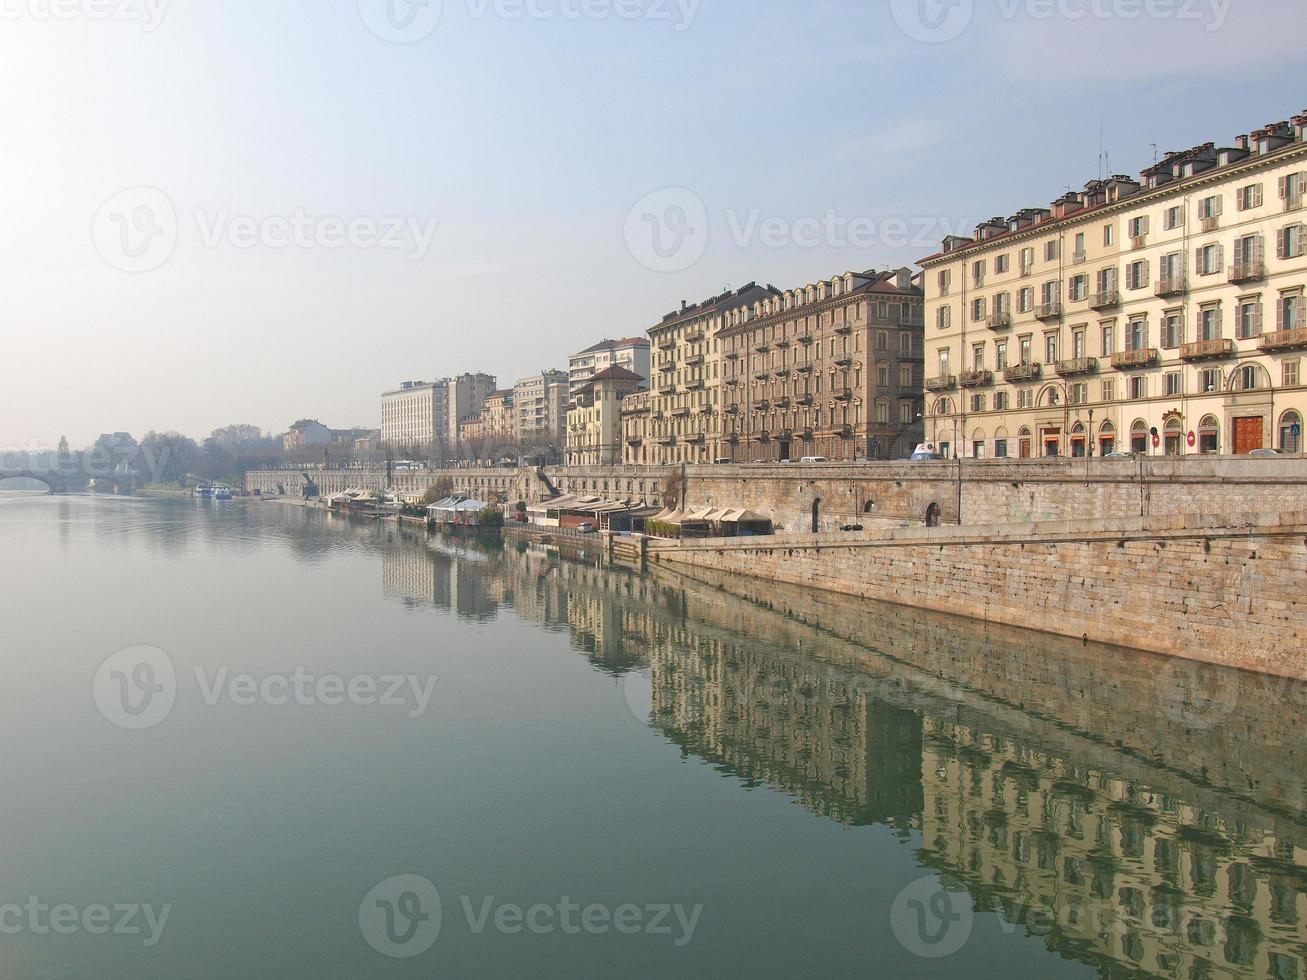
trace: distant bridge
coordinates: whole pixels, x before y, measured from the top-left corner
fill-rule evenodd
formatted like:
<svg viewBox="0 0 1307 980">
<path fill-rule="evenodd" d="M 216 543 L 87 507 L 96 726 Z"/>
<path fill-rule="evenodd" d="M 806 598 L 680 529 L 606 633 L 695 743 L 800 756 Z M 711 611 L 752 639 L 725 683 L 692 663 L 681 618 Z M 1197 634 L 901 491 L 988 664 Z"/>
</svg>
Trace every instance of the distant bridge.
<svg viewBox="0 0 1307 980">
<path fill-rule="evenodd" d="M 109 486 L 117 493 L 130 495 L 134 492 L 136 484 L 135 474 L 117 467 L 107 468 L 102 457 L 87 458 L 82 454 L 75 454 L 59 460 L 47 467 L 0 463 L 0 480 L 24 479 L 39 482 L 48 487 L 53 494 L 65 494 L 83 492 L 94 484 L 98 487 Z"/>
</svg>

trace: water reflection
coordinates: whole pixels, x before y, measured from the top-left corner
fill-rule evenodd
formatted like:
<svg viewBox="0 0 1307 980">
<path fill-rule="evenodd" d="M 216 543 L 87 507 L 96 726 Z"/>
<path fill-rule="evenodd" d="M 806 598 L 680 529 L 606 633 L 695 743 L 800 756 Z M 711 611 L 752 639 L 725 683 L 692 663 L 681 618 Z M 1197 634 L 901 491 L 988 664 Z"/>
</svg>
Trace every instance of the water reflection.
<svg viewBox="0 0 1307 980">
<path fill-rule="evenodd" d="M 566 634 L 596 668 L 620 678 L 635 713 L 688 758 L 701 759 L 748 786 L 769 786 L 788 794 L 814 814 L 846 824 L 889 826 L 917 851 L 918 861 L 968 889 L 977 904 L 1045 941 L 1050 950 L 1095 966 L 1106 975 L 1307 977 L 1307 775 L 1303 770 L 1301 686 L 934 615 L 807 593 L 794 587 L 748 584 L 748 599 L 730 593 L 731 581 L 691 580 L 665 572 L 642 576 L 544 548 L 435 539 L 394 525 L 349 525 L 342 537 L 380 553 L 384 594 L 414 608 L 440 608 L 471 622 L 507 613 Z"/>
</svg>

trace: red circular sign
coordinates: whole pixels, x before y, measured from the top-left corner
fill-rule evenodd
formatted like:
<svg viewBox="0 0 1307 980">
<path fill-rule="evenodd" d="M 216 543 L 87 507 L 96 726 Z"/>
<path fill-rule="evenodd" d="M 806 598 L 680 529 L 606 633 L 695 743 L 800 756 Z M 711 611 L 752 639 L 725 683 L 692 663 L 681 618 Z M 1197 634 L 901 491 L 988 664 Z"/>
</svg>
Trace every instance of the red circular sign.
<svg viewBox="0 0 1307 980">
<path fill-rule="evenodd" d="M 1160 436 L 1156 435 L 1152 435 L 1152 441 L 1153 447 L 1156 448 L 1159 446 L 1161 441 Z"/>
<path fill-rule="evenodd" d="M 1192 430 L 1188 434 L 1187 439 L 1189 447 L 1193 448 L 1196 444 L 1196 435 Z"/>
</svg>

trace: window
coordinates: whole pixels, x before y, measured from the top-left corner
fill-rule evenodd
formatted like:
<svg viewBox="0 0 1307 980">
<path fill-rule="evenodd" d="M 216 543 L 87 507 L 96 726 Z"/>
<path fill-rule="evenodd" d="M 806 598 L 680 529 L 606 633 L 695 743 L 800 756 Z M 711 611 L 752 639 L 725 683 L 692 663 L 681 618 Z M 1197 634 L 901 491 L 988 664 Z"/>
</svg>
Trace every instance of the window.
<svg viewBox="0 0 1307 980">
<path fill-rule="evenodd" d="M 972 394 L 971 405 L 971 411 L 974 413 L 980 413 L 985 411 L 986 397 L 983 393 Z"/>
<path fill-rule="evenodd" d="M 1147 288 L 1149 277 L 1149 264 L 1147 260 L 1140 260 L 1127 265 L 1127 287 L 1132 290 Z"/>
<path fill-rule="evenodd" d="M 878 331 L 876 347 L 877 351 L 888 352 L 890 348 L 888 331 Z M 846 348 L 845 353 L 848 353 Z"/>
<path fill-rule="evenodd" d="M 1200 200 L 1198 207 L 1198 212 L 1199 218 L 1205 222 L 1209 222 L 1219 218 L 1223 210 L 1222 198 L 1218 195 L 1214 195 Z"/>
<path fill-rule="evenodd" d="M 1169 372 L 1164 375 L 1164 388 L 1166 396 L 1179 396 L 1182 392 L 1182 374 L 1179 372 Z"/>
<path fill-rule="evenodd" d="M 995 257 L 995 272 L 998 274 L 1004 274 L 1009 271 L 1010 261 L 1010 256 L 1005 254 Z"/>
<path fill-rule="evenodd" d="M 1304 254 L 1304 225 L 1293 225 L 1280 230 L 1277 236 L 1277 257 L 1281 259 L 1290 259 L 1300 257 Z"/>
<path fill-rule="evenodd" d="M 1046 307 L 1050 307 L 1056 304 L 1060 293 L 1060 282 L 1057 280 L 1052 280 L 1043 284 L 1041 288 L 1041 304 Z"/>
<path fill-rule="evenodd" d="M 1108 324 L 1101 327 L 1102 341 L 1102 355 L 1105 357 L 1110 357 L 1116 352 L 1115 343 L 1115 324 Z"/>
<path fill-rule="evenodd" d="M 1148 348 L 1148 326 L 1146 317 L 1135 317 L 1127 324 L 1127 338 L 1126 351 L 1140 351 Z"/>
<path fill-rule="evenodd" d="M 1132 451 L 1143 456 L 1148 453 L 1149 431 L 1147 425 L 1141 419 L 1132 425 L 1131 434 L 1131 447 Z"/>
<path fill-rule="evenodd" d="M 1184 210 L 1183 206 L 1175 206 L 1164 211 L 1164 230 L 1174 230 L 1180 227 L 1184 224 Z"/>
<path fill-rule="evenodd" d="M 1219 369 L 1209 368 L 1201 371 L 1199 375 L 1201 392 L 1206 393 L 1211 393 L 1219 391 L 1221 386 L 1221 377 Z"/>
<path fill-rule="evenodd" d="M 949 377 L 950 353 L 950 348 L 943 348 L 938 353 L 939 377 Z"/>
<path fill-rule="evenodd" d="M 938 329 L 948 329 L 951 324 L 951 307 L 947 306 L 940 307 L 937 311 L 937 325 Z"/>
<path fill-rule="evenodd" d="M 1008 440 L 1000 438 L 995 440 L 995 458 L 1003 459 L 1008 457 Z"/>
<path fill-rule="evenodd" d="M 1084 274 L 1080 274 L 1073 277 L 1070 282 L 1069 296 L 1072 301 L 1085 301 L 1088 297 L 1088 276 Z"/>
<path fill-rule="evenodd" d="M 1069 399 L 1071 405 L 1082 405 L 1088 403 L 1088 383 L 1079 382 L 1071 385 L 1069 391 Z"/>
<path fill-rule="evenodd" d="M 1296 359 L 1282 362 L 1282 387 L 1297 387 L 1300 383 L 1300 361 Z"/>
<path fill-rule="evenodd" d="M 1033 397 L 1033 390 L 1028 388 L 1018 390 L 1018 409 L 1027 409 L 1032 407 Z"/>
<path fill-rule="evenodd" d="M 1260 372 L 1258 366 L 1253 364 L 1247 364 L 1238 369 L 1235 380 L 1237 390 L 1242 391 L 1256 390 L 1261 387 L 1260 382 Z"/>
<path fill-rule="evenodd" d="M 1130 398 L 1137 400 L 1147 398 L 1147 378 L 1144 376 L 1136 376 L 1129 379 Z"/>
<path fill-rule="evenodd" d="M 1250 210 L 1263 206 L 1262 184 L 1258 183 L 1243 186 L 1239 189 L 1236 196 L 1238 210 L 1243 211 Z"/>
<path fill-rule="evenodd" d="M 985 442 L 982 440 L 975 440 L 973 443 L 973 458 L 980 459 L 985 459 Z"/>
<path fill-rule="evenodd" d="M 1055 334 L 1047 334 L 1045 337 L 1045 363 L 1050 364 L 1054 364 L 1058 359 L 1058 336 Z"/>
<path fill-rule="evenodd" d="M 1184 341 L 1183 336 L 1184 332 L 1183 327 L 1184 319 L 1182 313 L 1178 311 L 1173 311 L 1165 314 L 1162 321 L 1162 347 L 1166 349 L 1175 349 L 1181 346 Z"/>
<path fill-rule="evenodd" d="M 914 422 L 913 413 L 913 406 L 911 402 L 900 402 L 900 425 L 910 425 Z"/>
<path fill-rule="evenodd" d="M 1260 300 L 1244 300 L 1239 303 L 1237 310 L 1237 331 L 1239 339 L 1246 339 L 1260 336 L 1262 332 L 1262 314 Z"/>
<path fill-rule="evenodd" d="M 1290 410 L 1281 417 L 1280 430 L 1280 448 L 1286 452 L 1297 453 L 1302 452 L 1302 419 L 1297 411 Z"/>
<path fill-rule="evenodd" d="M 900 365 L 898 374 L 899 388 L 904 389 L 910 389 L 912 386 L 912 369 L 910 365 Z"/>
<path fill-rule="evenodd" d="M 984 363 L 985 345 L 982 343 L 973 345 L 973 370 L 978 372 L 984 370 Z"/>
<path fill-rule="evenodd" d="M 994 401 L 994 407 L 995 411 L 1007 411 L 1009 407 L 1009 395 L 1006 391 L 995 392 Z"/>
<path fill-rule="evenodd" d="M 1080 328 L 1073 331 L 1073 358 L 1080 359 L 1087 356 L 1086 332 L 1084 328 Z"/>
<path fill-rule="evenodd" d="M 1304 188 L 1307 183 L 1307 174 L 1299 173 L 1280 178 L 1279 185 L 1279 197 L 1285 201 L 1285 211 L 1299 210 L 1302 206 L 1304 195 Z"/>
<path fill-rule="evenodd" d="M 1032 338 L 1028 335 L 1019 339 L 1020 364 L 1030 364 L 1032 361 L 1032 355 L 1033 351 L 1032 344 Z"/>
<path fill-rule="evenodd" d="M 900 354 L 907 356 L 911 356 L 913 352 L 913 339 L 912 334 L 904 332 L 899 335 L 899 344 Z"/>
<path fill-rule="evenodd" d="M 1101 397 L 1103 402 L 1111 402 L 1115 401 L 1115 385 L 1114 381 L 1108 380 L 1101 383 Z"/>
<path fill-rule="evenodd" d="M 1007 341 L 998 341 L 996 344 L 996 370 L 1001 371 L 1005 370 L 1008 366 L 1007 359 Z"/>
<path fill-rule="evenodd" d="M 1103 229 L 1103 243 L 1104 247 L 1112 247 L 1115 243 L 1115 226 L 1111 224 L 1106 224 Z"/>
<path fill-rule="evenodd" d="M 1304 299 L 1302 293 L 1282 295 L 1279 304 L 1279 330 L 1300 329 L 1304 324 Z"/>
<path fill-rule="evenodd" d="M 1197 273 L 1202 276 L 1220 274 L 1223 270 L 1223 247 L 1219 244 L 1209 244 L 1198 249 L 1196 255 Z"/>
<path fill-rule="evenodd" d="M 878 386 L 883 389 L 889 387 L 890 372 L 888 365 L 878 366 Z"/>
<path fill-rule="evenodd" d="M 1199 425 L 1198 440 L 1198 446 L 1200 454 L 1210 454 L 1219 452 L 1219 424 L 1215 416 L 1208 415 L 1203 417 Z"/>
<path fill-rule="evenodd" d="M 1051 262 L 1058 259 L 1060 252 L 1060 243 L 1057 239 L 1053 239 L 1046 242 L 1044 247 L 1045 261 Z"/>
<path fill-rule="evenodd" d="M 983 287 L 985 279 L 986 264 L 985 260 L 981 259 L 974 262 L 972 268 L 973 285 L 977 288 Z"/>
<path fill-rule="evenodd" d="M 887 404 L 879 401 L 876 405 L 876 422 L 880 425 L 887 425 L 889 408 Z"/>
<path fill-rule="evenodd" d="M 1027 314 L 1033 312 L 1033 302 L 1034 292 L 1032 287 L 1022 287 L 1018 293 L 1018 313 Z"/>
<path fill-rule="evenodd" d="M 1021 250 L 1020 255 L 1020 271 L 1022 275 L 1028 275 L 1032 271 L 1034 263 L 1034 249 L 1029 247 Z"/>
<path fill-rule="evenodd" d="M 985 320 L 986 316 L 986 299 L 982 297 L 974 300 L 972 304 L 972 322 L 981 322 Z"/>
<path fill-rule="evenodd" d="M 950 290 L 951 274 L 950 270 L 941 270 L 938 274 L 938 289 L 939 295 L 948 295 Z"/>
<path fill-rule="evenodd" d="M 1220 340 L 1222 335 L 1222 323 L 1221 310 L 1219 306 L 1200 309 L 1198 316 L 1198 340 L 1205 341 Z"/>
<path fill-rule="evenodd" d="M 1131 219 L 1128 223 L 1129 236 L 1132 238 L 1139 238 L 1147 235 L 1149 228 L 1149 221 L 1148 216 L 1139 216 Z"/>
<path fill-rule="evenodd" d="M 1086 246 L 1086 236 L 1084 232 L 1080 232 L 1075 235 L 1074 242 L 1074 257 L 1077 262 L 1084 261 L 1087 255 Z"/>
</svg>

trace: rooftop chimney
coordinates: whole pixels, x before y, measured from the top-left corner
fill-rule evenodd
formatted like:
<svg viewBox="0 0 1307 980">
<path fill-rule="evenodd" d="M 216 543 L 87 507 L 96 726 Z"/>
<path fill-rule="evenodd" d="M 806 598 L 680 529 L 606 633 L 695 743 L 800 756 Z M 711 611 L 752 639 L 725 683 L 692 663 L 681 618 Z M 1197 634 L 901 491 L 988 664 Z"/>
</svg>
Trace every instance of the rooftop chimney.
<svg viewBox="0 0 1307 980">
<path fill-rule="evenodd" d="M 1075 211 L 1080 209 L 1081 204 L 1079 196 L 1069 191 L 1068 193 L 1054 201 L 1051 206 L 1052 216 L 1055 218 L 1060 219 Z"/>
</svg>

